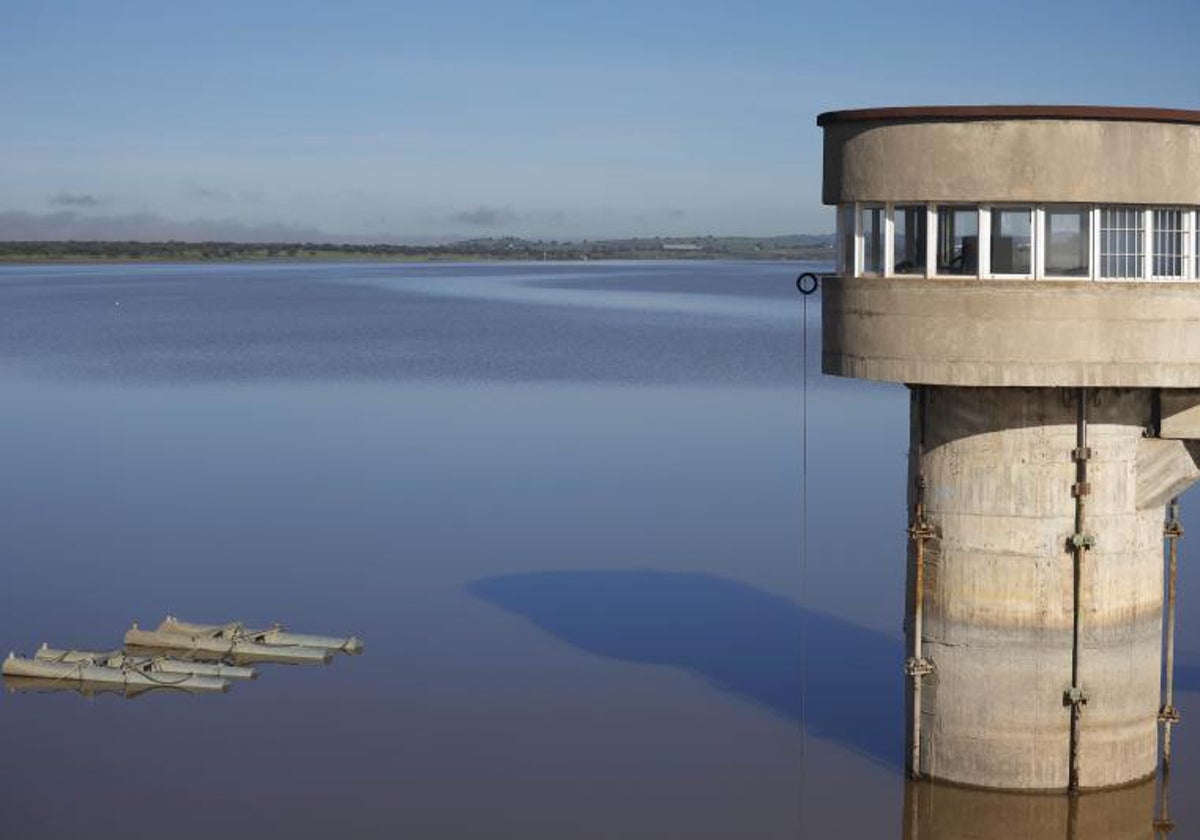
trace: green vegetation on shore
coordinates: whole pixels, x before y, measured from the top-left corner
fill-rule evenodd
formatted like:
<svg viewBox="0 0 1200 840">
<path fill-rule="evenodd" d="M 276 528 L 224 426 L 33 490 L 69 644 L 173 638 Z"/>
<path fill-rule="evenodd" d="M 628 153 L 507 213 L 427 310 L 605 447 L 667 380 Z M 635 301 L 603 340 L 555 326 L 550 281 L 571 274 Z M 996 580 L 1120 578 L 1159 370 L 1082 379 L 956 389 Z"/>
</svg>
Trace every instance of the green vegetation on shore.
<svg viewBox="0 0 1200 840">
<path fill-rule="evenodd" d="M 299 243 L 48 241 L 0 242 L 0 263 L 93 262 L 164 262 L 317 260 L 472 261 L 498 260 L 699 259 L 828 260 L 834 255 L 832 235 L 791 235 L 768 237 L 746 237 L 644 238 L 568 241 L 546 241 L 515 238 L 482 238 L 435 245 Z"/>
</svg>

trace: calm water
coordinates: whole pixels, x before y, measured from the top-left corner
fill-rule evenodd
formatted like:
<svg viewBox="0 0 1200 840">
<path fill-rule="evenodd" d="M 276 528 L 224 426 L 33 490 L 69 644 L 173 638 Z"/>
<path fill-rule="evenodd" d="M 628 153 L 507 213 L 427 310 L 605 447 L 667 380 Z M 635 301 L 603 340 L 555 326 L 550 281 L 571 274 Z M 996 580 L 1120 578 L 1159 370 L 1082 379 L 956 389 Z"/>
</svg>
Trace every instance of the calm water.
<svg viewBox="0 0 1200 840">
<path fill-rule="evenodd" d="M 0 268 L 0 528 L 9 574 L 0 594 L 0 639 L 28 654 L 38 645 L 115 647 L 131 621 L 154 625 L 167 613 L 202 621 L 284 622 L 298 631 L 362 636 L 368 652 L 321 669 L 276 667 L 225 697 L 5 695 L 1 701 L 0 832 L 4 837 L 312 837 L 583 838 L 1010 837 L 1021 819 L 1034 819 L 1023 836 L 1065 837 L 1066 805 L 904 788 L 901 622 L 907 398 L 904 390 L 819 376 L 819 305 L 810 301 L 808 561 L 800 564 L 801 303 L 792 286 L 795 264 L 583 264 L 579 265 L 315 265 Z M 1185 540 L 1180 631 L 1182 706 L 1173 788 L 1186 791 L 1200 779 L 1200 738 L 1186 721 L 1200 712 L 1200 573 Z M 1151 837 L 1152 788 L 1084 800 L 1082 838 Z M 1200 831 L 1200 807 L 1183 794 L 1172 802 L 1178 837 Z M 1200 523 L 1197 501 L 1188 497 L 1184 516 Z"/>
</svg>

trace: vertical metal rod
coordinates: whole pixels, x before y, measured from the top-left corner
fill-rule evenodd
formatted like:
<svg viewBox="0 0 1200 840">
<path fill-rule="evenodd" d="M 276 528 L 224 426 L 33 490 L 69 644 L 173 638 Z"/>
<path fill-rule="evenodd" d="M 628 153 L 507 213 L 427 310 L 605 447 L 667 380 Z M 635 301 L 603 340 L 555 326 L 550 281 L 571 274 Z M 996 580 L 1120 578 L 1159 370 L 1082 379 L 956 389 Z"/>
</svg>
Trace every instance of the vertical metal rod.
<svg viewBox="0 0 1200 840">
<path fill-rule="evenodd" d="M 1156 840 L 1167 840 L 1175 827 L 1175 823 L 1170 819 L 1169 808 L 1170 766 L 1164 766 L 1160 783 L 1160 799 L 1158 805 L 1158 812 L 1153 822 L 1153 827 Z"/>
<path fill-rule="evenodd" d="M 1079 388 L 1077 393 L 1076 448 L 1073 454 L 1076 465 L 1076 482 L 1072 489 L 1075 502 L 1074 533 L 1071 540 L 1073 551 L 1073 625 L 1071 671 L 1071 685 L 1063 700 L 1071 710 L 1070 730 L 1069 792 L 1078 792 L 1080 785 L 1079 757 L 1080 751 L 1080 722 L 1082 707 L 1086 700 L 1080 684 L 1081 634 L 1081 588 L 1083 559 L 1085 550 L 1090 546 L 1091 540 L 1084 532 L 1086 509 L 1086 497 L 1090 491 L 1087 480 L 1087 467 L 1090 454 L 1087 444 L 1087 388 Z"/>
<path fill-rule="evenodd" d="M 915 386 L 917 406 L 916 417 L 917 426 L 915 494 L 914 515 L 909 531 L 910 540 L 915 544 L 914 557 L 912 635 L 911 656 L 906 664 L 906 670 L 912 681 L 910 776 L 915 779 L 921 778 L 921 726 L 923 677 L 933 669 L 923 656 L 923 622 L 925 543 L 934 533 L 925 519 L 925 482 L 921 460 L 924 455 L 926 395 L 924 386 Z"/>
<path fill-rule="evenodd" d="M 924 539 L 915 533 L 918 529 L 922 528 L 923 513 L 922 506 L 918 504 L 914 532 L 916 542 L 916 551 L 914 581 L 914 597 L 912 658 L 914 666 L 919 665 L 922 659 L 923 649 L 922 641 L 923 627 L 924 561 Z M 920 756 L 922 687 L 922 675 L 915 672 L 912 675 L 912 725 L 913 729 L 911 763 L 911 775 L 915 778 L 920 778 L 921 774 Z"/>
<path fill-rule="evenodd" d="M 1168 510 L 1168 516 L 1164 529 L 1164 533 L 1168 540 L 1169 550 L 1169 560 L 1167 594 L 1167 623 L 1164 692 L 1163 704 L 1159 714 L 1159 720 L 1163 723 L 1162 744 L 1162 761 L 1165 775 L 1170 770 L 1172 726 L 1179 721 L 1179 716 L 1173 702 L 1173 690 L 1176 614 L 1177 570 L 1178 562 L 1177 556 L 1178 542 L 1183 536 L 1183 530 L 1179 516 L 1179 505 L 1177 496 L 1171 500 Z"/>
</svg>

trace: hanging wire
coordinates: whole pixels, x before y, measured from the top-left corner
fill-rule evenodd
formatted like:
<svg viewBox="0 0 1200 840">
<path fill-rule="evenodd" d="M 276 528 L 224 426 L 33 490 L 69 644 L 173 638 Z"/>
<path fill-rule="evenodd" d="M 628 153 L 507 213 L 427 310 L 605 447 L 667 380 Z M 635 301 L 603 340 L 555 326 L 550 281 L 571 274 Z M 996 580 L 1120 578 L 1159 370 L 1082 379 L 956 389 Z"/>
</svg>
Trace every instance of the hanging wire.
<svg viewBox="0 0 1200 840">
<path fill-rule="evenodd" d="M 808 495 L 807 469 L 808 465 L 808 418 L 807 405 L 809 373 L 808 364 L 808 305 L 810 297 L 819 287 L 819 278 L 815 274 L 807 272 L 797 278 L 796 285 L 802 299 L 801 320 L 801 454 L 800 521 L 799 618 L 799 640 L 800 766 L 800 789 L 799 794 L 800 826 L 803 831 L 803 800 L 806 783 L 806 745 L 807 729 L 806 706 L 806 670 L 805 589 L 808 543 L 807 519 Z"/>
</svg>

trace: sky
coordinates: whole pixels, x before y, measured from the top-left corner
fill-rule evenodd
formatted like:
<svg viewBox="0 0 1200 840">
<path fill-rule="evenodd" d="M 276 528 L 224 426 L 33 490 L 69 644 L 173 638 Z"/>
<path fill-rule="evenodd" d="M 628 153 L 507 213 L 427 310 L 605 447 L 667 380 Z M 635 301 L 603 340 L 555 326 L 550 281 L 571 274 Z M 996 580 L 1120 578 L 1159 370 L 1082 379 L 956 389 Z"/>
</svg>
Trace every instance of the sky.
<svg viewBox="0 0 1200 840">
<path fill-rule="evenodd" d="M 613 0 L 585 3 L 568 0 L 391 0 L 189 2 L 0 0 L 0 239 L 54 238 L 438 240 L 484 236 L 578 239 L 625 236 L 758 235 L 830 232 L 834 215 L 820 204 L 821 137 L 814 118 L 823 110 L 889 105 L 946 104 L 1097 104 L 1200 108 L 1200 66 L 1193 47 L 1200 25 L 1200 2 L 1059 2 L 723 0 Z"/>
</svg>

